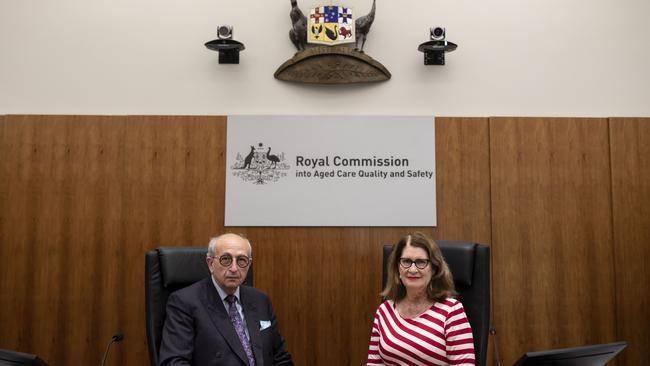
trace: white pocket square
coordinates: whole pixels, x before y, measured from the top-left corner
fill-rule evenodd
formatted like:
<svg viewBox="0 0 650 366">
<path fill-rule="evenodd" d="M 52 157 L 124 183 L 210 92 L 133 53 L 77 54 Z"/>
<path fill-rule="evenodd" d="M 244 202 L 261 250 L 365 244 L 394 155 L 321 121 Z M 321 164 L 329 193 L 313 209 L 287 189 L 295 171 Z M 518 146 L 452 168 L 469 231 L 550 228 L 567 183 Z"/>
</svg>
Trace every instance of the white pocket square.
<svg viewBox="0 0 650 366">
<path fill-rule="evenodd" d="M 270 327 L 271 325 L 271 321 L 267 320 L 261 320 L 260 323 L 260 330 L 263 330 Z"/>
</svg>

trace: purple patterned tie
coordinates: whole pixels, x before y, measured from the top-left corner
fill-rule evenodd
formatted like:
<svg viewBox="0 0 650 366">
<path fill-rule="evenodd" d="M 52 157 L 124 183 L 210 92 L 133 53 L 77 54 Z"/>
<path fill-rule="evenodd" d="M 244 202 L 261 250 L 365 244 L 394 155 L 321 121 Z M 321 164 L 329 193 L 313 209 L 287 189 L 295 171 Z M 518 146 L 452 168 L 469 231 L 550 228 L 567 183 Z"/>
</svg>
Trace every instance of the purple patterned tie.
<svg viewBox="0 0 650 366">
<path fill-rule="evenodd" d="M 249 339 L 246 335 L 245 331 L 245 327 L 239 312 L 237 309 L 236 303 L 237 299 L 234 295 L 229 295 L 226 297 L 226 301 L 229 305 L 229 309 L 228 311 L 230 319 L 234 327 L 247 356 L 250 366 L 255 366 L 255 362 Z"/>
</svg>

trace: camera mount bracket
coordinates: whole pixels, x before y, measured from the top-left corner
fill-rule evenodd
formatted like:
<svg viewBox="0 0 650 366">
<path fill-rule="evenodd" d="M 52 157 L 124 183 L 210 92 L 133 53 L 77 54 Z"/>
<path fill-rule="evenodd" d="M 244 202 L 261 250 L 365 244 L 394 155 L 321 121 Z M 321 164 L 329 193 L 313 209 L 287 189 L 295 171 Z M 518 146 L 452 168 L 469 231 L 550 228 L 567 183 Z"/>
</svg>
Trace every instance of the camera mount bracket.
<svg viewBox="0 0 650 366">
<path fill-rule="evenodd" d="M 244 50 L 245 48 L 244 44 L 240 42 L 230 39 L 215 39 L 204 44 L 210 50 L 219 51 L 219 64 L 239 64 L 239 52 Z"/>
<path fill-rule="evenodd" d="M 418 50 L 419 51 L 424 53 L 424 65 L 445 65 L 445 52 L 451 52 L 458 48 L 456 44 L 448 41 L 436 40 L 432 40 L 423 43 L 419 45 Z"/>
</svg>

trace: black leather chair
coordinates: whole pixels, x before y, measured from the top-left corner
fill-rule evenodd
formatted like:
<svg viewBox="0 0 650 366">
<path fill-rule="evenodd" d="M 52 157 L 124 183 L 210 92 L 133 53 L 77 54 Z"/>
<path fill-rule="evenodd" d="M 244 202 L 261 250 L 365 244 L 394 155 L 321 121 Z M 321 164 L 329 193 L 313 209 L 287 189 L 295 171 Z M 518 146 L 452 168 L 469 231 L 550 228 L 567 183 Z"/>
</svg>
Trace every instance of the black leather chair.
<svg viewBox="0 0 650 366">
<path fill-rule="evenodd" d="M 145 253 L 145 292 L 146 326 L 149 356 L 151 366 L 158 366 L 158 353 L 161 342 L 162 332 L 165 316 L 167 300 L 172 292 L 190 285 L 210 275 L 206 261 L 207 247 L 162 247 Z M 253 286 L 253 271 L 251 265 L 244 284 Z"/>
<path fill-rule="evenodd" d="M 452 272 L 456 289 L 459 294 L 458 298 L 463 304 L 473 333 L 476 358 L 476 366 L 486 366 L 490 317 L 490 248 L 484 245 L 468 242 L 435 240 Z M 393 245 L 385 245 L 383 256 L 383 288 L 387 280 L 387 264 Z"/>
</svg>

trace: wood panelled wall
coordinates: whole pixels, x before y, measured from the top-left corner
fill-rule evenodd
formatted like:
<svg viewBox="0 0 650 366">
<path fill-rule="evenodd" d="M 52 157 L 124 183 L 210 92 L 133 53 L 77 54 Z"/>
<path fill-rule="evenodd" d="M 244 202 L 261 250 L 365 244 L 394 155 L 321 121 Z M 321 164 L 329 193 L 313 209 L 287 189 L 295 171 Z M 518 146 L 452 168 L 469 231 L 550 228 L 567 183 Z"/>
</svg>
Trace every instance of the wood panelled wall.
<svg viewBox="0 0 650 366">
<path fill-rule="evenodd" d="M 118 328 L 125 332 L 125 340 L 114 347 L 107 365 L 148 365 L 144 322 L 143 253 L 160 245 L 205 245 L 210 236 L 226 231 L 243 232 L 252 240 L 255 254 L 255 283 L 272 297 L 280 325 L 297 365 L 364 365 L 371 321 L 378 303 L 381 277 L 381 247 L 415 228 L 223 228 L 226 117 L 98 116 L 0 116 L 0 347 L 38 354 L 54 365 L 98 364 L 107 341 Z M 420 228 L 436 238 L 472 240 L 492 245 L 493 312 L 503 364 L 510 366 L 523 351 L 625 340 L 631 344 L 618 359 L 618 365 L 645 364 L 644 350 L 650 348 L 649 248 L 650 232 L 650 119 L 473 118 L 437 118 L 436 125 L 438 228 Z"/>
<path fill-rule="evenodd" d="M 647 364 L 647 353 L 650 348 L 650 331 L 647 327 L 650 323 L 650 119 L 610 119 L 610 143 L 611 149 L 614 246 L 617 312 L 616 313 L 616 334 L 618 339 L 628 340 L 631 348 L 620 356 L 620 365 L 640 365 Z"/>
<path fill-rule="evenodd" d="M 492 189 L 494 323 L 499 326 L 507 366 L 524 350 L 558 348 L 569 346 L 611 342 L 615 340 L 615 299 L 611 207 L 610 169 L 607 119 L 515 119 L 495 118 L 490 121 Z"/>
</svg>

